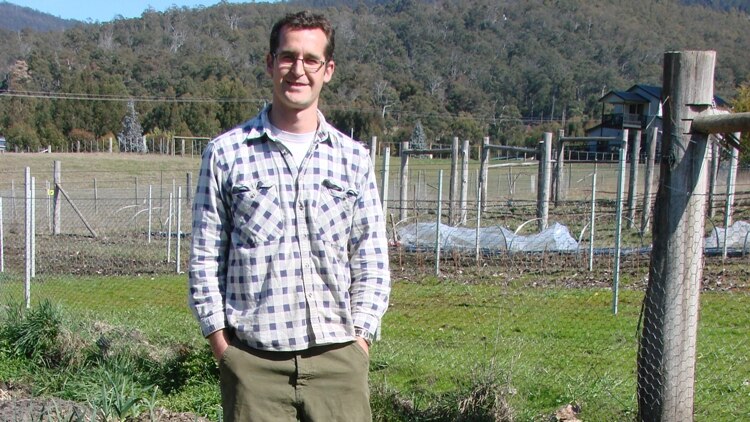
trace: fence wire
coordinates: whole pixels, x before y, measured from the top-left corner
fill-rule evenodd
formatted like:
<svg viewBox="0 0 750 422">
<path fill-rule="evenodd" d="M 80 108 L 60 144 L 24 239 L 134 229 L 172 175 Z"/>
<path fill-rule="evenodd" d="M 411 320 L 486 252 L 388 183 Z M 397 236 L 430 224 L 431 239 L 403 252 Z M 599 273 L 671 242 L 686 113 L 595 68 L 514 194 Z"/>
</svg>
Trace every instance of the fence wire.
<svg viewBox="0 0 750 422">
<path fill-rule="evenodd" d="M 698 338 L 692 382 L 678 387 L 695 394 L 695 420 L 733 421 L 750 418 L 750 276 L 748 234 L 724 252 L 724 208 L 720 206 L 708 220 L 704 238 L 688 240 L 684 248 L 704 248 L 702 262 L 687 263 L 703 276 L 690 295 L 700 298 L 700 319 L 671 340 L 641 338 L 643 301 L 649 284 L 651 232 L 640 227 L 643 197 L 637 196 L 634 222 L 624 222 L 619 266 L 620 294 L 614 295 L 615 252 L 616 165 L 598 165 L 596 199 L 592 204 L 592 164 L 570 165 L 563 174 L 564 197 L 550 208 L 549 224 L 559 223 L 577 244 L 573 249 L 514 250 L 504 236 L 496 236 L 477 253 L 473 243 L 478 229 L 527 236 L 536 234 L 536 175 L 534 167 L 498 167 L 490 169 L 488 195 L 483 213 L 478 214 L 476 171 L 468 180 L 465 208 L 461 208 L 460 197 L 448 202 L 447 187 L 442 198 L 438 197 L 437 160 L 414 160 L 423 164 L 410 172 L 409 198 L 402 204 L 399 199 L 399 177 L 391 173 L 387 212 L 393 284 L 391 306 L 383 321 L 381 339 L 372 349 L 371 382 L 376 389 L 396 392 L 398 400 L 390 404 L 411 415 L 453 393 L 464 406 L 484 388 L 493 392 L 495 410 L 506 420 L 547 420 L 569 404 L 583 420 L 619 421 L 635 419 L 638 410 L 637 381 L 639 342 L 667 342 L 678 350 L 690 335 Z M 138 320 L 114 316 L 118 311 L 138 312 L 139 307 L 166 307 L 165 286 L 149 285 L 143 299 L 133 298 L 131 281 L 143 277 L 158 278 L 188 269 L 191 187 L 186 176 L 193 168 L 171 173 L 110 174 L 94 182 L 66 176 L 62 185 L 70 199 L 60 201 L 60 234 L 53 234 L 54 187 L 37 179 L 35 198 L 36 268 L 31 284 L 32 302 L 53 299 L 97 322 L 128 323 L 141 330 Z M 25 233 L 23 174 L 4 173 L 1 183 L 4 273 L 0 274 L 0 294 L 5 301 L 23 301 Z M 750 171 L 739 172 L 731 218 L 733 224 L 750 221 Z M 427 224 L 436 229 L 438 204 L 442 209 L 441 256 L 436 260 L 435 237 L 416 243 L 404 242 L 404 228 Z M 174 319 L 184 323 L 179 332 L 165 337 L 200 340 L 198 325 L 192 322 L 186 306 L 173 310 Z M 664 373 L 648 373 L 647 382 L 660 387 Z M 675 292 L 674 301 L 689 300 L 686 293 Z M 666 371 L 683 370 L 680 362 Z M 725 190 L 718 177 L 717 193 Z M 617 314 L 613 313 L 613 300 L 618 300 Z"/>
</svg>

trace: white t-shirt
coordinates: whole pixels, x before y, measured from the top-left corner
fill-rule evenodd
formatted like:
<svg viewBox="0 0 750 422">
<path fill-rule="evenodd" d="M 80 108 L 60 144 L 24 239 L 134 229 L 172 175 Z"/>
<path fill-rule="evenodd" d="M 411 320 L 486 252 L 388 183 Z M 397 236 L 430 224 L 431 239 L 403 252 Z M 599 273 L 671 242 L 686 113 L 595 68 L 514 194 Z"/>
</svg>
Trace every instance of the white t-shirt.
<svg viewBox="0 0 750 422">
<path fill-rule="evenodd" d="M 305 133 L 292 133 L 284 131 L 270 124 L 271 135 L 289 150 L 298 168 L 301 166 L 302 162 L 308 151 L 315 137 L 317 131 Z"/>
</svg>

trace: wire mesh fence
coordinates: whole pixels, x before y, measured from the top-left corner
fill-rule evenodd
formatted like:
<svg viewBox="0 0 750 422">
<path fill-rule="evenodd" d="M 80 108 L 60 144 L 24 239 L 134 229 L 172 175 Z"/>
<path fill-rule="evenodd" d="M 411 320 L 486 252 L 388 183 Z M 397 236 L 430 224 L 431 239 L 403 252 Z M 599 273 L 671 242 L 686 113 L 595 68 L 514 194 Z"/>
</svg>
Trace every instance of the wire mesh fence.
<svg viewBox="0 0 750 422">
<path fill-rule="evenodd" d="M 584 420 L 634 420 L 637 412 L 636 377 L 643 301 L 649 278 L 651 234 L 640 227 L 643 199 L 639 196 L 634 218 L 624 222 L 619 260 L 615 252 L 617 166 L 613 163 L 572 163 L 563 171 L 564 198 L 550 208 L 549 226 L 556 232 L 540 244 L 530 241 L 537 231 L 536 168 L 520 162 L 488 170 L 488 192 L 483 212 L 478 213 L 478 167 L 472 162 L 464 202 L 439 197 L 438 170 L 447 168 L 447 160 L 414 159 L 406 201 L 402 202 L 395 164 L 388 180 L 392 189 L 386 198 L 393 284 L 391 306 L 383 321 L 382 340 L 372 348 L 371 381 L 378 391 L 392 392 L 398 399 L 389 404 L 404 415 L 417 415 L 440 397 L 467 390 L 462 403 L 490 385 L 493 389 L 493 406 L 510 420 L 540 420 L 571 404 Z M 58 197 L 59 225 L 55 221 L 55 190 L 50 175 L 35 174 L 35 268 L 30 287 L 32 302 L 51 298 L 95 321 L 108 320 L 150 333 L 158 317 L 161 332 L 178 324 L 162 346 L 170 348 L 169 342 L 190 341 L 200 345 L 199 330 L 189 315 L 183 291 L 176 307 L 163 295 L 176 295 L 167 285 L 184 283 L 189 253 L 191 173 L 197 171 L 197 161 L 181 169 L 133 173 L 112 171 L 97 176 L 64 174 L 61 185 L 67 195 Z M 724 231 L 724 209 L 720 205 L 707 224 L 704 239 L 691 239 L 686 247 L 705 248 L 700 285 L 700 318 L 694 330 L 699 342 L 693 383 L 696 420 L 741 420 L 750 417 L 750 340 L 746 334 L 750 323 L 750 236 L 740 226 L 750 220 L 750 172 L 743 170 L 738 173 L 731 220 L 740 230 Z M 0 186 L 4 269 L 0 277 L 0 295 L 7 301 L 23 301 L 26 262 L 24 173 L 4 171 Z M 725 178 L 717 177 L 717 202 L 722 203 Z M 155 283 L 138 284 L 138 294 L 133 293 L 134 283 L 155 277 Z M 155 314 L 152 308 L 163 306 L 169 312 Z M 619 292 L 612 285 L 618 271 Z"/>
</svg>

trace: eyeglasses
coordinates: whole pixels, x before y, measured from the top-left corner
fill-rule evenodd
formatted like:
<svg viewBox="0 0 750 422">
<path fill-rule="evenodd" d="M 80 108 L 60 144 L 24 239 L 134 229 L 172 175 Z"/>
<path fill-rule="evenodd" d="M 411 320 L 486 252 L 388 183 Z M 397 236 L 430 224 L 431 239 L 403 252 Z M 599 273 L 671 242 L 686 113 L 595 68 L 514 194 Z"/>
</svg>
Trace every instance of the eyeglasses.
<svg viewBox="0 0 750 422">
<path fill-rule="evenodd" d="M 274 53 L 273 56 L 276 59 L 278 67 L 283 70 L 291 69 L 296 63 L 298 61 L 302 61 L 303 69 L 308 73 L 316 73 L 326 64 L 326 60 L 322 60 L 308 57 L 299 58 L 295 55 L 290 53 Z"/>
</svg>

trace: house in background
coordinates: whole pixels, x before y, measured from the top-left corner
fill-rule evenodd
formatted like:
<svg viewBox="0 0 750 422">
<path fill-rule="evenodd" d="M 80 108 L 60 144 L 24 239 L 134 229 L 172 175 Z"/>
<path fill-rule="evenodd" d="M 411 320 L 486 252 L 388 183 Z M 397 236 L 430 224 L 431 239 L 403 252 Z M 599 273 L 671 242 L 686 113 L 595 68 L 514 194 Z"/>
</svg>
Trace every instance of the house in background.
<svg viewBox="0 0 750 422">
<path fill-rule="evenodd" d="M 640 130 L 642 149 L 646 146 L 648 137 L 652 130 L 658 130 L 657 143 L 657 157 L 661 149 L 662 117 L 662 87 L 641 84 L 637 84 L 625 91 L 610 91 L 599 100 L 602 104 L 601 122 L 586 131 L 586 137 L 613 137 L 620 140 L 623 130 L 628 129 L 629 145 Z M 591 143 L 588 151 L 609 152 L 617 149 L 603 143 Z M 729 109 L 728 103 L 716 95 L 713 102 L 718 109 Z"/>
</svg>

